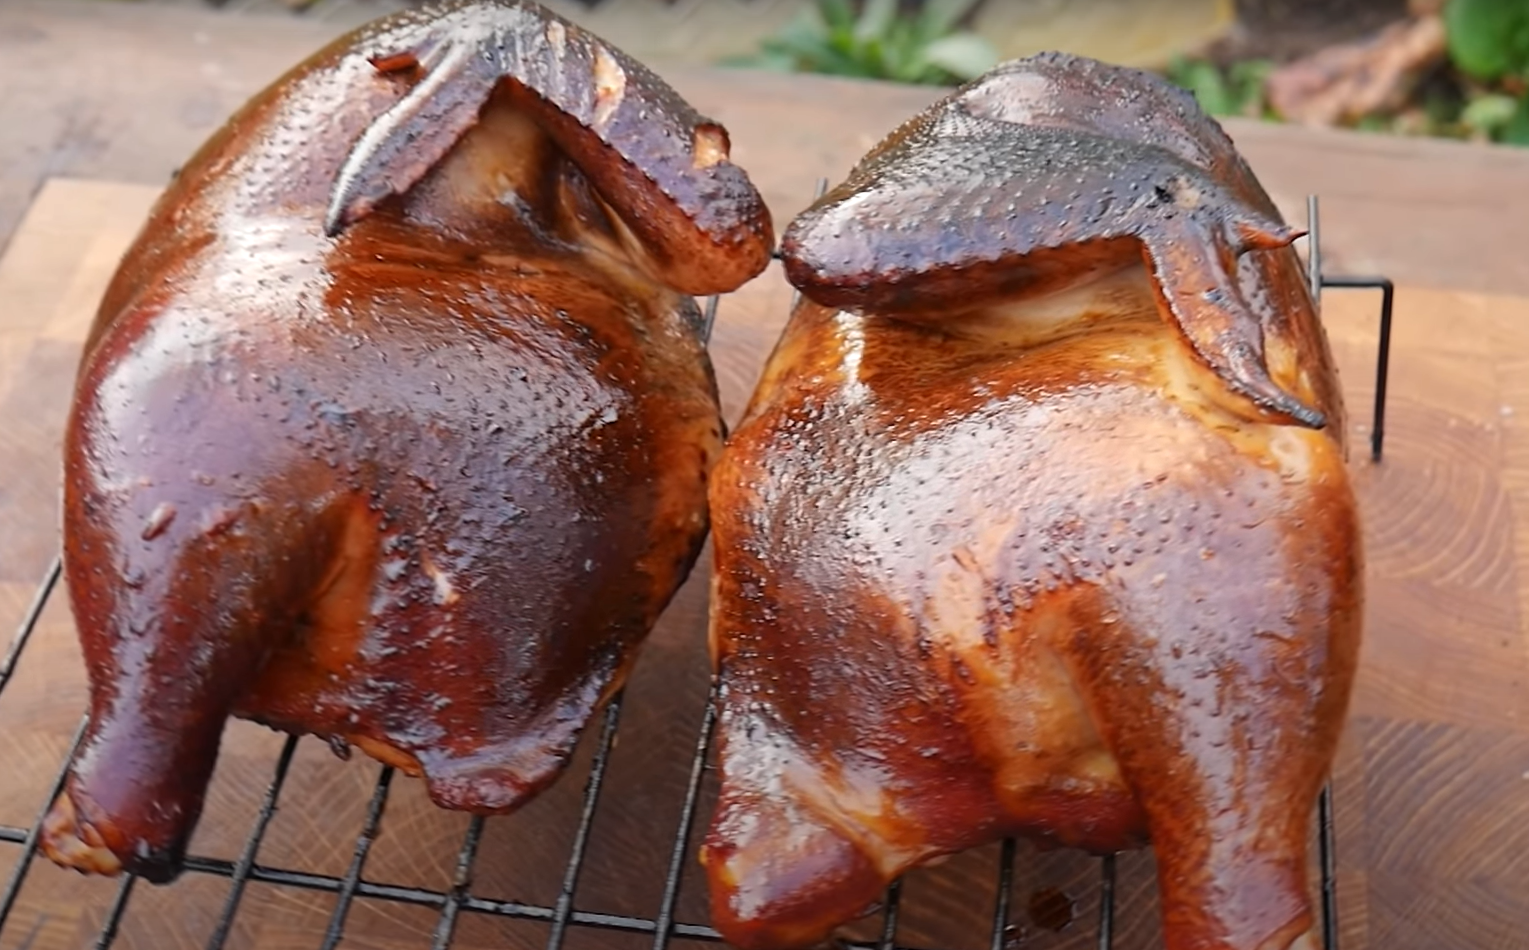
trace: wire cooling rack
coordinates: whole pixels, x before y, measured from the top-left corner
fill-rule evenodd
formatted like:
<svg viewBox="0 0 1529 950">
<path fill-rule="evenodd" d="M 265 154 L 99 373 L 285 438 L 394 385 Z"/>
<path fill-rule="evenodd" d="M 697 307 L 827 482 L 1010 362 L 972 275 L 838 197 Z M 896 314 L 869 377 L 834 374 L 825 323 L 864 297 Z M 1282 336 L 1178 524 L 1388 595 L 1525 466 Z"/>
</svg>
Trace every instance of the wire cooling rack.
<svg viewBox="0 0 1529 950">
<path fill-rule="evenodd" d="M 677 920 L 675 911 L 692 848 L 691 839 L 715 725 L 714 691 L 706 704 L 676 822 L 661 899 L 650 918 L 575 909 L 575 897 L 620 720 L 624 698 L 618 694 L 604 709 L 576 828 L 555 901 L 544 904 L 489 899 L 473 894 L 473 867 L 487 820 L 473 817 L 458 849 L 452 886 L 444 891 L 364 879 L 368 854 L 378 837 L 395 770 L 381 768 L 348 868 L 342 877 L 259 864 L 256 859 L 289 773 L 299 738 L 288 736 L 277 757 L 258 815 L 236 861 L 192 855 L 185 859 L 186 872 L 227 878 L 231 884 L 206 948 L 221 950 L 227 941 L 249 882 L 338 895 L 319 950 L 335 950 L 344 935 L 347 917 L 357 897 L 437 909 L 439 916 L 432 937 L 431 950 L 449 949 L 462 913 L 549 923 L 546 950 L 560 950 L 571 927 L 651 936 L 653 950 L 665 950 L 674 939 L 721 943 L 719 932 L 705 924 Z M 1317 198 L 1308 198 L 1308 265 L 1313 297 L 1319 301 L 1323 288 L 1369 289 L 1381 291 L 1371 450 L 1372 462 L 1381 461 L 1394 287 L 1389 279 L 1322 276 Z M 84 732 L 83 720 L 31 827 L 0 826 L 0 841 L 21 845 L 21 852 L 0 895 L 0 937 L 4 931 L 37 853 L 42 817 L 61 791 Z M 1328 785 L 1319 798 L 1317 820 L 1323 950 L 1339 950 L 1332 794 Z M 62 561 L 56 556 L 35 594 L 0 667 L 0 694 L 5 689 L 48 601 L 59 585 Z M 997 892 L 991 923 L 991 949 L 1004 950 L 1008 941 L 1016 849 L 1014 840 L 1005 840 L 996 866 Z M 1116 865 L 1114 855 L 1098 860 L 1099 912 L 1096 926 L 1098 950 L 1110 950 L 1114 941 Z M 896 881 L 881 902 L 881 934 L 875 941 L 845 941 L 843 946 L 866 950 L 914 950 L 897 942 L 902 889 Z M 100 950 L 112 947 L 138 878 L 122 875 L 93 945 Z M 719 298 L 711 297 L 703 311 L 708 338 L 716 315 Z"/>
</svg>

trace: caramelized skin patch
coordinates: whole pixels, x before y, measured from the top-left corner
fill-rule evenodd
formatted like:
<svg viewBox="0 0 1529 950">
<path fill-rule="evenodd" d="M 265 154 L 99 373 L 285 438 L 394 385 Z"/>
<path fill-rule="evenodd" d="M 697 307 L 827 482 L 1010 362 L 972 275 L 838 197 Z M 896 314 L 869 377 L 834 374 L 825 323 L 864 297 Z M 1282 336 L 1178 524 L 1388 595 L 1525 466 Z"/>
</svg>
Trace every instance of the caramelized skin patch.
<svg viewBox="0 0 1529 950">
<path fill-rule="evenodd" d="M 897 245 L 863 216 L 896 206 L 896 165 L 884 177 L 841 188 L 788 230 L 787 267 L 794 274 L 853 257 L 863 283 L 802 281 L 804 293 L 854 305 L 801 302 L 710 482 L 715 562 L 711 648 L 720 683 L 720 798 L 703 850 L 716 924 L 730 943 L 751 950 L 811 947 L 873 902 L 900 872 L 1010 834 L 1102 853 L 1152 844 L 1156 851 L 1168 950 L 1287 950 L 1314 922 L 1306 883 L 1308 818 L 1334 753 L 1350 694 L 1360 636 L 1363 553 L 1340 431 L 1288 424 L 1248 404 L 1162 314 L 1163 274 L 1130 254 L 1118 259 L 1091 242 L 983 256 L 982 221 L 963 233 L 947 226 L 937 194 L 904 216 Z M 1284 333 L 1271 363 L 1278 378 L 1303 390 L 1329 419 L 1343 416 L 1332 365 L 1298 271 L 1260 261 L 1285 249 L 1251 251 L 1238 270 L 1243 299 Z M 1042 81 L 1005 86 L 1031 68 L 1068 90 L 1105 67 L 1047 57 L 1003 67 L 961 96 L 1089 117 Z M 1006 169 L 976 136 L 942 145 L 988 175 Z M 989 204 L 1005 200 L 1020 170 L 987 182 Z M 1243 187 L 1222 170 L 1215 180 L 1223 201 Z M 982 204 L 983 177 L 964 179 L 970 203 Z M 1073 158 L 1065 140 L 1053 139 L 1053 165 Z M 1104 78 L 1117 89 L 1144 81 L 1124 72 Z M 869 163 L 907 143 L 896 136 Z M 1139 98 L 1165 95 L 1145 84 Z"/>
<path fill-rule="evenodd" d="M 528 3 L 464 2 L 391 17 L 325 49 L 255 98 L 201 150 L 158 204 L 106 293 L 85 353 L 66 439 L 65 562 L 93 694 L 86 742 L 43 834 L 43 850 L 66 867 L 166 880 L 177 875 L 230 714 L 349 744 L 423 778 L 438 805 L 481 813 L 509 812 L 558 777 L 592 711 L 623 681 L 640 643 L 697 558 L 707 527 L 705 478 L 721 448 L 721 419 L 687 267 L 708 268 L 711 289 L 729 290 L 765 266 L 771 226 L 758 196 L 712 138 L 692 157 L 693 128 L 710 129 L 660 80 L 597 40 Z M 493 62 L 493 76 L 451 71 L 470 62 Z"/>
</svg>

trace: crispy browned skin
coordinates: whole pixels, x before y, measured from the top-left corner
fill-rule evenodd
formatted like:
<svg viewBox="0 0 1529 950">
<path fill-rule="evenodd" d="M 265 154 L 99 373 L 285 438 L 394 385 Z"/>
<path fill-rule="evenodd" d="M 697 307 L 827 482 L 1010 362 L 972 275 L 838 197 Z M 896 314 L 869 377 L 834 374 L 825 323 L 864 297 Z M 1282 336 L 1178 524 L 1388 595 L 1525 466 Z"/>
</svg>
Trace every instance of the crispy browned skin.
<svg viewBox="0 0 1529 950">
<path fill-rule="evenodd" d="M 623 681 L 639 644 L 694 562 L 706 533 L 705 477 L 720 448 L 721 421 L 693 295 L 730 290 L 764 269 L 773 237 L 768 213 L 744 173 L 727 161 L 727 137 L 642 66 L 532 4 L 472 1 L 389 18 L 335 42 L 254 98 L 188 165 L 158 205 L 106 294 L 84 356 L 66 440 L 65 567 L 93 691 L 88 736 L 41 841 L 51 858 L 84 871 L 176 875 L 230 714 L 351 744 L 424 779 L 437 804 L 482 813 L 510 811 L 557 777 L 594 709 Z"/>
<path fill-rule="evenodd" d="M 715 556 L 712 649 L 720 681 L 721 795 L 704 849 L 716 926 L 740 948 L 805 948 L 857 914 L 906 868 L 1010 834 L 1101 852 L 1155 846 L 1169 950 L 1284 950 L 1313 923 L 1305 881 L 1308 822 L 1345 716 L 1360 634 L 1361 554 L 1334 367 L 1286 228 L 1219 128 L 1159 79 L 1081 59 L 1045 55 L 1004 65 L 909 123 L 788 229 L 783 241 L 788 271 L 805 293 L 710 483 Z M 1215 355 L 1258 342 L 1262 327 L 1269 394 L 1292 393 L 1328 426 L 1292 425 L 1276 399 L 1245 399 L 1249 377 Z M 1228 221 L 1281 239 L 1240 256 L 1199 256 L 1231 232 Z"/>
</svg>

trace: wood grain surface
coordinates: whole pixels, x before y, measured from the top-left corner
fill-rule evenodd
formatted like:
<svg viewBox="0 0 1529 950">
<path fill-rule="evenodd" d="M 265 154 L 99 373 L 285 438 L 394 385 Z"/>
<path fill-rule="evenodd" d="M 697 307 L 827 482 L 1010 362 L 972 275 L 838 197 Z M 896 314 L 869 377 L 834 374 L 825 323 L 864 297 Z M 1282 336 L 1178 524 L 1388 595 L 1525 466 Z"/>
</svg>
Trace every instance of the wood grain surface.
<svg viewBox="0 0 1529 950">
<path fill-rule="evenodd" d="M 1526 693 L 1529 544 L 1529 300 L 1500 293 L 1529 294 L 1529 154 L 1237 124 L 1231 131 L 1279 202 L 1297 221 L 1306 192 L 1323 195 L 1324 252 L 1331 272 L 1384 272 L 1399 281 L 1386 460 L 1373 467 L 1366 457 L 1378 296 L 1362 291 L 1328 291 L 1325 312 L 1352 409 L 1356 475 L 1365 508 L 1371 595 L 1360 682 L 1336 777 L 1343 950 L 1529 949 L 1529 722 Z M 113 5 L 0 1 L 0 46 L 9 68 L 0 90 L 0 259 L 0 638 L 16 627 L 57 549 L 59 441 L 81 339 L 101 289 L 166 175 L 238 102 L 323 39 L 309 23 L 193 19 L 184 11 L 153 11 L 136 24 Z M 637 667 L 575 903 L 578 910 L 650 916 L 656 912 L 705 694 L 704 571 L 698 571 L 666 616 Z M 932 91 L 816 79 L 676 71 L 675 85 L 731 128 L 737 160 L 750 169 L 781 222 L 805 205 L 817 175 L 839 176 L 882 134 L 931 98 Z M 54 596 L 0 701 L 0 824 L 27 825 L 35 818 L 84 708 L 84 680 L 65 599 Z M 350 864 L 378 767 L 360 756 L 344 763 L 312 741 L 300 743 L 258 862 L 340 877 Z M 572 839 L 591 743 L 586 743 L 573 770 L 519 816 L 490 821 L 473 871 L 476 896 L 547 904 L 555 899 Z M 911 876 L 905 887 L 899 945 L 956 950 L 988 948 L 998 848 L 992 846 Z M 1020 849 L 1009 948 L 1094 947 L 1098 864 L 1068 851 L 1041 855 Z M 434 810 L 414 780 L 394 781 L 366 880 L 449 889 L 467 818 Z M 0 950 L 59 950 L 92 947 L 119 885 L 37 864 L 0 936 Z M 260 808 L 283 737 L 244 723 L 232 724 L 193 852 L 235 861 Z M 723 302 L 713 349 L 729 418 L 736 418 L 786 314 L 790 291 L 776 268 Z M 230 894 L 227 880 L 190 873 L 171 887 L 135 886 L 115 947 L 204 947 Z M 256 883 L 246 888 L 227 947 L 317 948 L 336 898 Z M 429 947 L 440 911 L 359 899 L 348 917 L 344 948 Z M 1122 857 L 1116 947 L 1160 946 L 1149 856 Z M 542 947 L 548 926 L 465 914 L 455 947 Z M 564 946 L 577 949 L 650 947 L 651 938 L 574 929 Z M 706 922 L 699 870 L 689 858 L 678 919 Z M 0 843 L 0 883 L 21 849 Z M 857 928 L 866 937 L 880 931 L 874 917 Z"/>
</svg>

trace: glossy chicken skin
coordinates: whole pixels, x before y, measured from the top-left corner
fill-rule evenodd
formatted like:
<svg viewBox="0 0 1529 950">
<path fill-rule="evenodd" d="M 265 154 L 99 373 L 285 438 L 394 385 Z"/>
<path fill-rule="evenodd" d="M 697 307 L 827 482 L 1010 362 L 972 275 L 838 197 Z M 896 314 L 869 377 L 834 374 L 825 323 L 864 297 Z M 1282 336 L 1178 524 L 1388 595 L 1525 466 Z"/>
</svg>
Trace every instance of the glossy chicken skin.
<svg viewBox="0 0 1529 950">
<path fill-rule="evenodd" d="M 400 14 L 336 41 L 252 100 L 186 167 L 156 207 L 105 296 L 84 357 L 66 440 L 65 567 L 93 694 L 87 736 L 41 841 L 50 858 L 83 871 L 175 877 L 230 715 L 329 738 L 422 777 L 439 806 L 485 814 L 511 811 L 558 776 L 593 710 L 622 683 L 642 640 L 693 564 L 707 529 L 705 478 L 721 446 L 721 421 L 693 295 L 730 290 L 764 269 L 773 239 L 768 212 L 743 171 L 729 162 L 727 136 L 639 64 L 533 4 L 471 1 Z"/>
<path fill-rule="evenodd" d="M 1335 370 L 1287 229 L 1221 130 L 1185 96 L 1146 74 L 1052 54 L 1001 65 L 904 126 L 785 231 L 786 271 L 804 294 L 710 482 L 715 560 L 711 646 L 720 684 L 720 798 L 704 847 L 716 925 L 731 943 L 747 949 L 809 947 L 872 904 L 895 876 L 930 859 L 1012 834 L 1100 853 L 1155 846 L 1169 950 L 1285 950 L 1314 923 L 1306 882 L 1308 822 L 1345 718 L 1360 636 L 1362 555 Z"/>
</svg>

